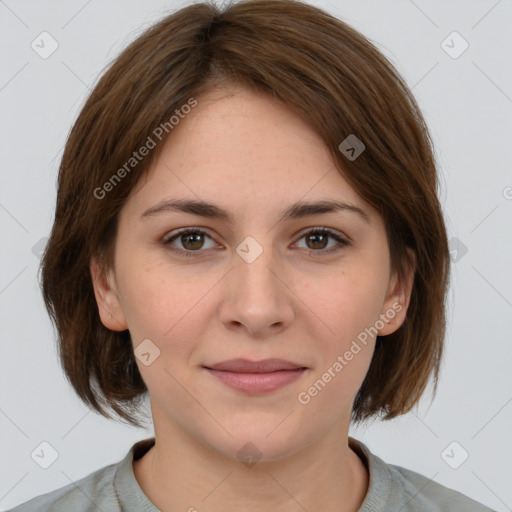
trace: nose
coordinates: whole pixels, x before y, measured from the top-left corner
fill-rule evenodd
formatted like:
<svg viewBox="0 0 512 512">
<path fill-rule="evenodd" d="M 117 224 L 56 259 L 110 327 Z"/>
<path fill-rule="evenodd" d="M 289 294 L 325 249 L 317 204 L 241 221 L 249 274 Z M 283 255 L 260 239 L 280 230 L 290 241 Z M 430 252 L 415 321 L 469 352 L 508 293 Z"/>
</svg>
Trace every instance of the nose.
<svg viewBox="0 0 512 512">
<path fill-rule="evenodd" d="M 287 280 L 282 266 L 278 265 L 272 257 L 270 249 L 265 249 L 258 258 L 250 263 L 236 255 L 233 268 L 226 277 L 227 290 L 220 311 L 220 317 L 223 324 L 230 330 L 246 331 L 251 337 L 263 339 L 268 336 L 279 332 L 287 328 L 292 321 L 294 316 L 293 301 L 294 293 L 287 285 Z"/>
</svg>

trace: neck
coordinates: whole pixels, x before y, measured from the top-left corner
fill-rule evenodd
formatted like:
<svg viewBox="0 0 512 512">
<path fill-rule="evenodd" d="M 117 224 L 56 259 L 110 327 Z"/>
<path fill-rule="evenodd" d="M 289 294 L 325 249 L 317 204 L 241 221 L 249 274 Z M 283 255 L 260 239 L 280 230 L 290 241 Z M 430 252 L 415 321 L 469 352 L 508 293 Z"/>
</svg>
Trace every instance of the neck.
<svg viewBox="0 0 512 512">
<path fill-rule="evenodd" d="M 348 445 L 348 432 L 323 439 L 304 449 L 276 460 L 259 461 L 252 465 L 226 456 L 200 443 L 188 433 L 175 427 L 165 430 L 164 434 L 155 428 L 155 445 L 140 459 L 133 464 L 135 476 L 144 492 L 157 507 L 164 511 L 176 510 L 220 512 L 233 505 L 249 512 L 260 512 L 277 509 L 283 512 L 295 512 L 299 510 L 322 510 L 328 512 L 358 512 L 368 490 L 369 478 L 365 464 Z"/>
</svg>

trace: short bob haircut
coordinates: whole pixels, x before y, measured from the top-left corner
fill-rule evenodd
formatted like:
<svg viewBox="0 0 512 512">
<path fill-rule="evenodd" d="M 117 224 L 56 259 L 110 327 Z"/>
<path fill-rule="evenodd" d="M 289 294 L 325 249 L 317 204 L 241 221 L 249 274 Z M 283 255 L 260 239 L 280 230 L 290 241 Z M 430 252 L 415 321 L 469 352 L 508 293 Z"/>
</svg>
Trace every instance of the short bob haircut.
<svg viewBox="0 0 512 512">
<path fill-rule="evenodd" d="M 432 140 L 423 116 L 409 88 L 395 68 L 370 41 L 352 27 L 320 9 L 298 0 L 244 0 L 219 7 L 210 1 L 192 4 L 172 13 L 142 32 L 107 68 L 90 94 L 69 134 L 60 164 L 55 219 L 41 263 L 41 285 L 45 306 L 57 331 L 60 360 L 68 380 L 84 403 L 106 417 L 141 427 L 142 403 L 149 393 L 136 364 L 129 331 L 112 332 L 101 323 L 91 279 L 90 262 L 96 256 L 103 271 L 112 268 L 119 212 L 132 191 L 151 166 L 172 129 L 169 119 L 193 98 L 219 85 L 238 85 L 267 94 L 298 113 L 321 136 L 340 172 L 357 193 L 377 210 L 385 222 L 392 270 L 403 280 L 411 265 L 416 269 L 406 321 L 392 334 L 377 338 L 371 365 L 353 404 L 352 421 L 359 423 L 378 415 L 387 420 L 408 412 L 419 400 L 433 374 L 436 393 L 446 326 L 445 307 L 450 268 L 450 257 L 442 210 L 437 196 L 438 178 Z M 366 148 L 356 159 L 349 160 L 338 147 L 351 133 L 361 140 Z M 134 153 L 163 131 L 163 135 L 146 157 L 133 162 Z M 161 124 L 166 130 L 155 131 Z"/>
</svg>

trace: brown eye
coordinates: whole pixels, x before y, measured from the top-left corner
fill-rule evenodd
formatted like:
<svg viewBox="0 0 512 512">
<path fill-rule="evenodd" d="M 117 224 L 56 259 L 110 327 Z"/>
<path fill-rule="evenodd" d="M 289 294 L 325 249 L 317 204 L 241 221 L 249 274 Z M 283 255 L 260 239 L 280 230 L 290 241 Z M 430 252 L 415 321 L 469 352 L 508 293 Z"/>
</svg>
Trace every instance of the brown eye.
<svg viewBox="0 0 512 512">
<path fill-rule="evenodd" d="M 176 231 L 174 235 L 164 239 L 162 243 L 177 254 L 185 256 L 201 256 L 204 251 L 201 249 L 210 249 L 215 248 L 215 243 L 211 237 L 203 230 L 198 228 L 193 229 L 189 228 Z M 300 240 L 304 239 L 306 244 L 303 248 L 309 251 L 310 255 L 319 256 L 339 251 L 345 246 L 349 246 L 351 243 L 343 238 L 334 231 L 328 228 L 316 228 L 308 231 L 301 236 Z M 330 240 L 336 241 L 330 248 L 329 246 Z M 211 242 L 210 246 L 205 245 L 208 238 Z M 174 245 L 177 243 L 181 244 L 178 246 Z"/>
<path fill-rule="evenodd" d="M 208 234 L 204 231 L 200 229 L 186 229 L 179 231 L 171 237 L 164 239 L 163 244 L 179 254 L 189 256 L 196 255 L 192 253 L 200 253 L 205 251 L 200 250 L 205 248 L 205 239 L 209 239 L 212 240 L 210 247 L 206 247 L 206 249 L 212 248 L 216 245 Z M 175 247 L 173 243 L 178 243 L 182 246 Z"/>
<path fill-rule="evenodd" d="M 301 240 L 305 238 L 306 247 L 304 248 L 310 250 L 310 254 L 320 255 L 328 253 L 327 254 L 338 251 L 342 248 L 351 244 L 335 232 L 328 228 L 315 228 L 317 229 L 312 229 L 302 235 Z M 334 245 L 327 249 L 330 239 L 335 241 Z"/>
<path fill-rule="evenodd" d="M 203 239 L 202 239 L 204 235 L 201 233 L 197 233 L 193 233 L 185 234 L 180 235 L 180 240 L 184 248 L 188 250 L 196 250 L 201 248 L 204 243 Z"/>
<path fill-rule="evenodd" d="M 318 234 L 312 233 L 314 234 L 308 234 L 306 237 L 307 243 L 309 248 L 312 249 L 324 249 L 327 245 L 329 236 L 324 234 Z M 311 243 L 312 246 L 309 245 L 308 242 Z"/>
</svg>

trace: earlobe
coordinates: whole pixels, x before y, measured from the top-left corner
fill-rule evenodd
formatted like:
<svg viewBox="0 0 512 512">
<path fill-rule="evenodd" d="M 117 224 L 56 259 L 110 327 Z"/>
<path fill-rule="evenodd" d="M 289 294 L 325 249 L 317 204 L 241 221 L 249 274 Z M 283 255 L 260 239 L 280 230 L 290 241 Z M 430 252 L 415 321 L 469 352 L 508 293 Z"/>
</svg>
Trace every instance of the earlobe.
<svg viewBox="0 0 512 512">
<path fill-rule="evenodd" d="M 93 286 L 99 314 L 102 324 L 109 329 L 115 331 L 122 331 L 127 329 L 126 320 L 122 309 L 117 290 L 115 286 L 115 280 L 113 276 L 113 272 L 109 270 L 105 273 L 95 258 L 91 258 L 90 269 L 92 282 Z"/>
</svg>

